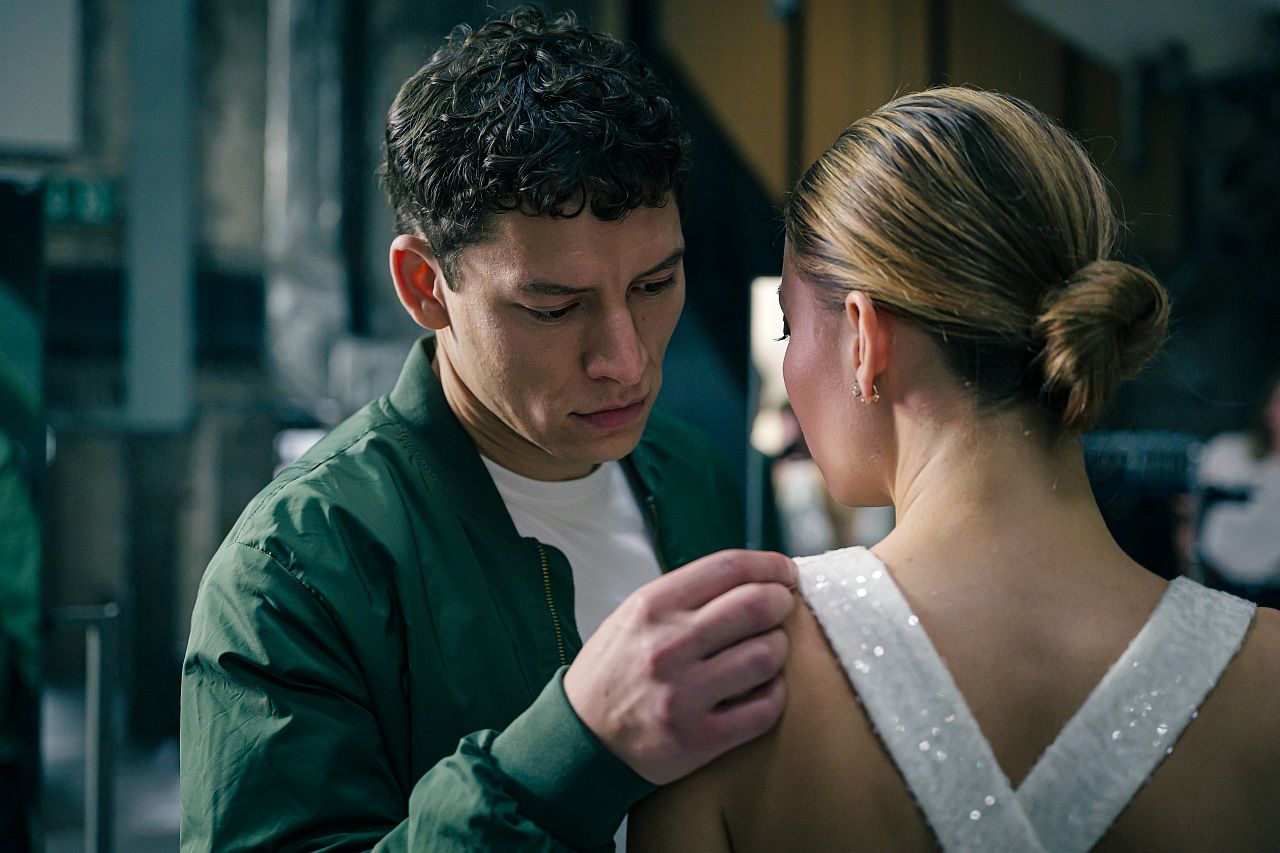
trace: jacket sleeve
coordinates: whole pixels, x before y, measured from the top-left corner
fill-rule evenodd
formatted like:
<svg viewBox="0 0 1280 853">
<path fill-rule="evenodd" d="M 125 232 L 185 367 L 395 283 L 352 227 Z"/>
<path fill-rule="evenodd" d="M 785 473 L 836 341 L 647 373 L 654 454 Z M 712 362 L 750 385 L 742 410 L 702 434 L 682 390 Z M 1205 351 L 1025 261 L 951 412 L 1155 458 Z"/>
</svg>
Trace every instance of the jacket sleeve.
<svg viewBox="0 0 1280 853">
<path fill-rule="evenodd" d="M 19 683 L 32 692 L 39 691 L 39 607 L 40 525 L 8 437 L 0 431 L 0 761 L 13 759 L 14 750 L 27 751 L 20 743 L 29 737 L 23 732 L 11 730 L 4 714 L 9 707 L 11 689 Z"/>
<path fill-rule="evenodd" d="M 357 660 L 325 608 L 299 578 L 266 553 L 247 545 L 228 544 L 210 566 L 197 601 L 182 681 L 181 760 L 183 851 L 513 850 L 552 851 L 612 848 L 612 834 L 629 806 L 653 788 L 600 745 L 568 706 L 558 674 L 528 709 L 502 732 L 477 731 L 406 789 L 395 774 Z"/>
</svg>

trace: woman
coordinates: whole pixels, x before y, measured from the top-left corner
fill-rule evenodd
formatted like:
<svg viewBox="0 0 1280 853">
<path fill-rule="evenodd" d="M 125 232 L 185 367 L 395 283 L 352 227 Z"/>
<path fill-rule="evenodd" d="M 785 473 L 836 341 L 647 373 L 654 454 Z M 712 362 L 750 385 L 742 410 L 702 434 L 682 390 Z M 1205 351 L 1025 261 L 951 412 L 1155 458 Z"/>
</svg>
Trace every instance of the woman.
<svg viewBox="0 0 1280 853">
<path fill-rule="evenodd" d="M 1078 434 L 1092 425 L 1119 383 L 1139 371 L 1162 343 L 1168 312 L 1165 291 L 1148 273 L 1112 258 L 1118 226 L 1101 177 L 1077 143 L 1028 104 L 1007 96 L 953 88 L 902 97 L 852 125 L 803 177 L 785 211 L 787 242 L 780 298 L 790 339 L 783 369 L 790 399 L 834 498 L 849 505 L 895 505 L 897 526 L 878 546 L 800 560 L 805 607 L 789 620 L 788 707 L 777 729 L 641 803 L 632 814 L 630 850 L 887 850 L 1258 849 L 1280 845 L 1280 615 L 1180 580 L 1171 586 L 1128 559 L 1109 535 L 1090 491 Z"/>
</svg>

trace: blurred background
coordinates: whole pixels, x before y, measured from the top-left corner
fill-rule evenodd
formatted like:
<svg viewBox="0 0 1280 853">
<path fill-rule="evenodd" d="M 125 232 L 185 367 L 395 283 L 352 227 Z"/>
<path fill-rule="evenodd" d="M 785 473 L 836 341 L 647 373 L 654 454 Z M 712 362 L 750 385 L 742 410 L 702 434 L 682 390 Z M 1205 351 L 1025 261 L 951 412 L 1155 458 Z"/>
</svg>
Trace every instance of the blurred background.
<svg viewBox="0 0 1280 853">
<path fill-rule="evenodd" d="M 0 819 L 8 832 L 26 819 L 36 849 L 176 850 L 178 673 L 192 603 L 203 568 L 247 500 L 323 431 L 392 385 L 417 329 L 398 306 L 385 269 L 393 222 L 375 180 L 384 115 L 397 89 L 456 22 L 480 23 L 505 6 L 464 0 L 0 0 Z M 1174 297 L 1173 335 L 1161 360 L 1125 392 L 1100 430 L 1085 437 L 1091 475 L 1113 531 L 1136 558 L 1164 576 L 1187 573 L 1267 601 L 1280 583 L 1277 494 L 1280 342 L 1280 0 L 584 0 L 573 7 L 591 25 L 634 40 L 673 87 L 696 146 L 686 223 L 688 304 L 670 351 L 662 405 L 711 431 L 742 472 L 754 543 L 798 553 L 878 539 L 893 515 L 831 506 L 790 418 L 775 369 L 782 352 L 772 293 L 782 254 L 778 207 L 791 183 L 848 123 L 899 93 L 948 82 L 1023 95 L 1080 136 L 1104 170 L 1129 225 L 1127 256 L 1157 272 Z"/>
</svg>

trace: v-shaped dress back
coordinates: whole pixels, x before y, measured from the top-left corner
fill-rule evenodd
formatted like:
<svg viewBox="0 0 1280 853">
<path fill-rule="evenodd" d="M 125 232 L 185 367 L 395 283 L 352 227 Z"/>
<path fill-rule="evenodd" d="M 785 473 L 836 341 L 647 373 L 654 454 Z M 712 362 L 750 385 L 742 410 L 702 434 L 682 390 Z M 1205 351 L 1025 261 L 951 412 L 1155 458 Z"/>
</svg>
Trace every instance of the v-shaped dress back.
<svg viewBox="0 0 1280 853">
<path fill-rule="evenodd" d="M 1085 851 L 1094 846 L 1165 757 L 1241 645 L 1254 615 L 1253 604 L 1180 578 L 1172 582 L 1148 621 L 1014 793 L 951 675 L 885 566 L 866 548 L 851 548 L 797 560 L 803 593 L 876 730 L 942 846 L 949 851 Z"/>
</svg>

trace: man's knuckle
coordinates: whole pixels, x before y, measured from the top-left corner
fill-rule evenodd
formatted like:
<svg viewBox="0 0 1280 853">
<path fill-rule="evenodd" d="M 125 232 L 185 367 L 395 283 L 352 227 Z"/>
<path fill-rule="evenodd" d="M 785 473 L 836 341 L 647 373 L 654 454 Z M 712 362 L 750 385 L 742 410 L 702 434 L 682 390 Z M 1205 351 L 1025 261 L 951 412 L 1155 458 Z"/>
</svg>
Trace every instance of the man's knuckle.
<svg viewBox="0 0 1280 853">
<path fill-rule="evenodd" d="M 748 659 L 748 666 L 751 677 L 758 681 L 768 677 L 776 671 L 777 666 L 774 654 L 767 644 L 759 643 L 755 647 Z"/>
<path fill-rule="evenodd" d="M 641 676 L 651 680 L 657 676 L 661 669 L 661 652 L 654 638 L 644 637 L 639 640 L 636 652 L 638 669 Z"/>
<path fill-rule="evenodd" d="M 653 593 L 646 589 L 641 588 L 631 596 L 631 604 L 633 617 L 643 624 L 649 624 L 656 620 L 657 608 Z"/>
<path fill-rule="evenodd" d="M 678 737 L 681 729 L 680 710 L 679 698 L 674 690 L 668 689 L 658 690 L 653 706 L 653 720 L 657 728 L 671 737 Z"/>
<path fill-rule="evenodd" d="M 741 572 L 744 565 L 744 552 L 737 550 L 721 552 L 719 562 L 723 571 L 729 574 L 734 575 Z"/>
<path fill-rule="evenodd" d="M 752 625 L 759 625 L 768 622 L 771 616 L 772 609 L 766 592 L 755 590 L 753 594 L 748 596 L 743 603 L 742 609 L 745 615 Z"/>
<path fill-rule="evenodd" d="M 769 641 L 766 646 L 765 658 L 768 670 L 771 674 L 776 672 L 781 668 L 785 661 L 785 650 L 781 648 L 776 641 Z"/>
<path fill-rule="evenodd" d="M 682 657 L 683 644 L 678 636 L 669 633 L 661 636 L 651 636 L 646 639 L 643 651 L 643 666 L 653 677 L 661 677 L 670 673 L 673 668 L 677 666 Z"/>
</svg>

